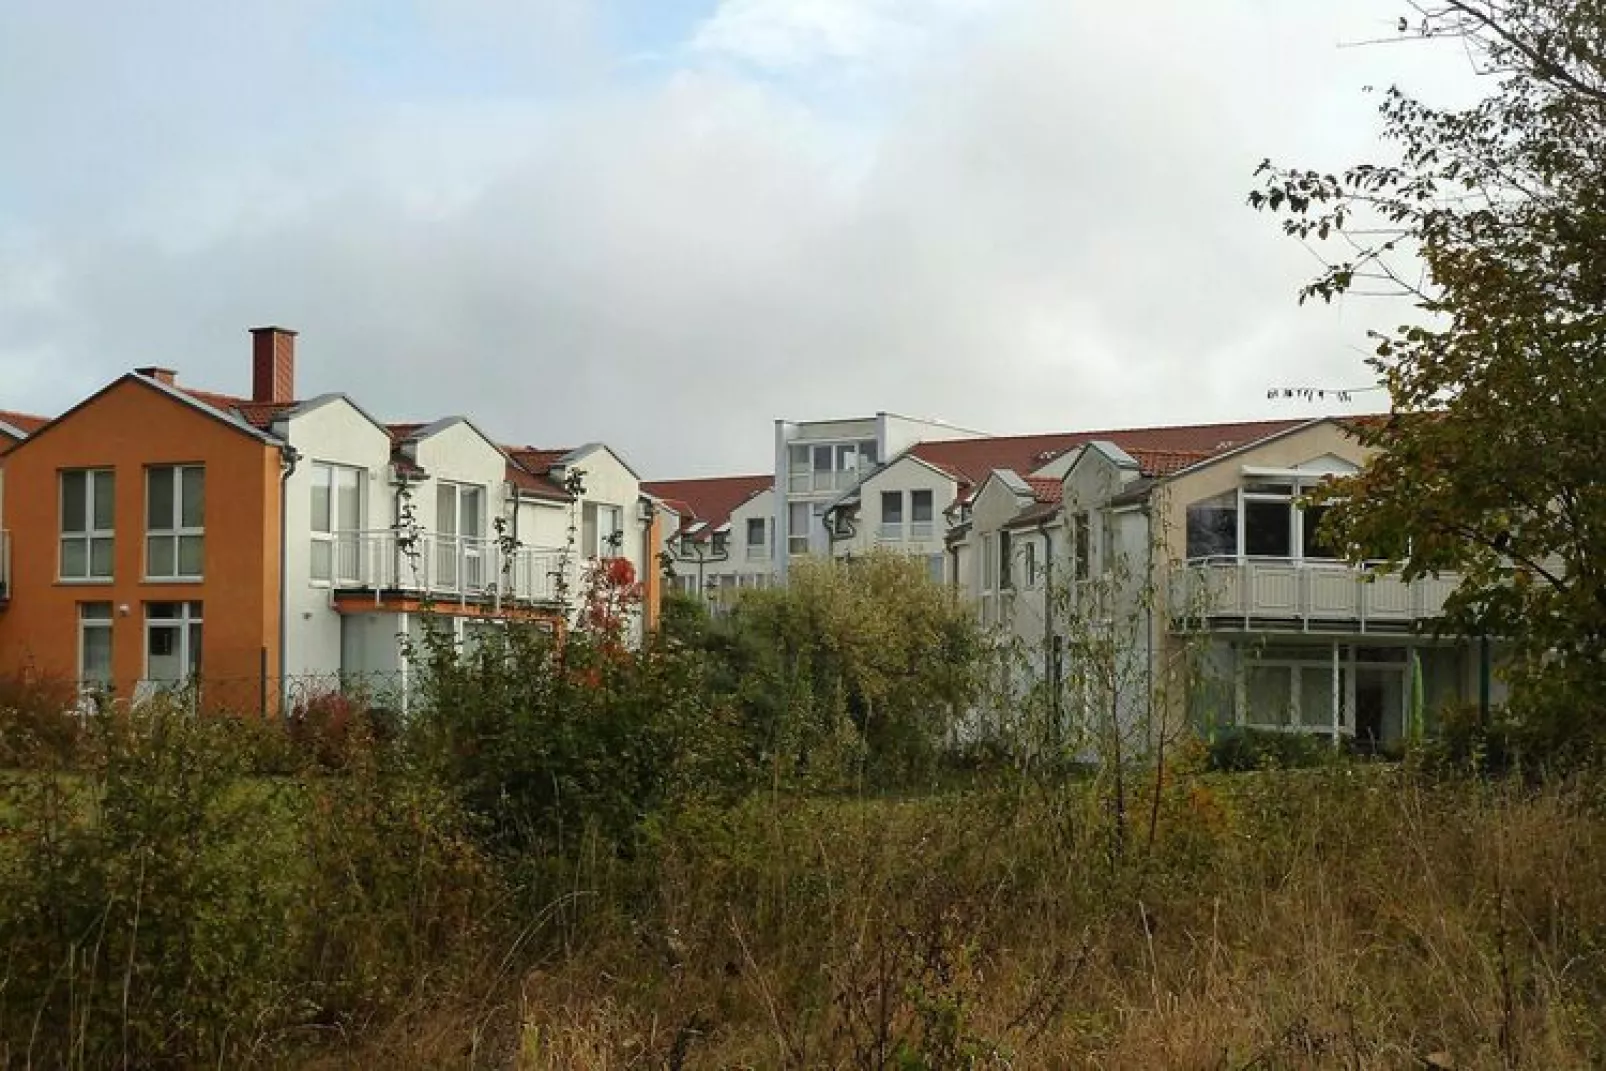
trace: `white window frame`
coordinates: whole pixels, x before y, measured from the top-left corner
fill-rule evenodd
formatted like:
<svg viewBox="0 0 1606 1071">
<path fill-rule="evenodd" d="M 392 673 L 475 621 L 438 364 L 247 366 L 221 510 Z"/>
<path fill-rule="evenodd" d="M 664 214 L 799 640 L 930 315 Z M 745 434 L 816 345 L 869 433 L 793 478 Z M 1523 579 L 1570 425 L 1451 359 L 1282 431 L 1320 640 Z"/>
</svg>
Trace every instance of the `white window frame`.
<svg viewBox="0 0 1606 1071">
<path fill-rule="evenodd" d="M 81 688 L 85 691 L 110 687 L 114 679 L 115 668 L 114 623 L 113 603 L 109 602 L 80 602 L 77 607 L 77 679 Z M 107 665 L 103 676 L 92 677 L 88 668 L 86 654 L 88 633 L 103 630 L 106 634 Z"/>
<path fill-rule="evenodd" d="M 747 518 L 745 523 L 746 555 L 749 560 L 762 559 L 768 557 L 768 550 L 770 522 L 767 518 L 759 517 Z M 755 525 L 759 539 L 755 542 L 753 538 L 755 531 Z"/>
<path fill-rule="evenodd" d="M 202 673 L 201 660 L 204 656 L 203 604 L 198 601 L 160 601 L 146 602 L 143 607 L 144 619 L 142 654 L 143 662 L 142 677 L 145 681 L 162 685 L 186 685 Z M 162 630 L 177 630 L 179 660 L 185 675 L 175 680 L 156 680 L 151 676 L 150 649 L 152 632 Z M 180 609 L 175 617 L 153 618 L 151 611 L 154 606 L 176 606 Z M 201 642 L 198 646 L 195 642 L 197 631 Z"/>
<path fill-rule="evenodd" d="M 585 557 L 592 560 L 624 556 L 624 507 L 608 503 L 587 501 L 582 508 L 583 547 L 582 552 Z M 605 528 L 604 520 L 612 522 Z M 616 533 L 619 539 L 612 539 Z"/>
<path fill-rule="evenodd" d="M 881 511 L 878 538 L 882 541 L 903 541 L 905 536 L 905 495 L 902 490 L 880 492 L 879 506 Z M 895 504 L 896 508 L 895 514 L 890 514 L 888 510 L 889 502 Z"/>
<path fill-rule="evenodd" d="M 929 489 L 916 489 L 909 492 L 909 538 L 913 541 L 932 540 L 935 535 L 935 493 Z M 921 519 L 921 499 L 924 495 L 924 511 L 927 518 Z"/>
<path fill-rule="evenodd" d="M 788 554 L 793 556 L 807 554 L 811 550 L 812 544 L 813 521 L 814 515 L 808 502 L 788 502 Z M 799 513 L 803 514 L 804 524 L 800 527 L 797 522 Z"/>
<path fill-rule="evenodd" d="M 443 590 L 460 592 L 480 590 L 484 585 L 483 547 L 486 540 L 488 497 L 485 485 L 442 480 L 437 483 L 435 529 L 436 551 L 436 581 Z M 442 491 L 452 494 L 452 532 L 444 531 L 440 506 Z M 468 516 L 474 517 L 474 532 L 465 532 L 463 519 Z M 476 501 L 476 509 L 469 511 L 464 509 L 465 500 L 471 497 Z"/>
<path fill-rule="evenodd" d="M 309 520 L 311 547 L 308 563 L 310 583 L 318 587 L 359 583 L 361 570 L 361 554 L 358 536 L 364 527 L 366 511 L 366 470 L 360 467 L 326 462 L 312 462 L 311 495 L 315 498 L 321 491 L 326 499 L 327 528 L 319 529 L 315 507 L 310 511 Z M 342 474 L 352 474 L 356 481 L 356 518 L 340 518 L 336 478 Z M 327 547 L 327 570 L 321 576 L 317 563 L 319 546 Z M 349 572 L 343 572 L 343 548 L 350 550 Z M 326 481 L 320 487 L 319 476 L 326 476 Z"/>
<path fill-rule="evenodd" d="M 203 580 L 205 571 L 205 533 L 204 516 L 205 468 L 204 464 L 186 463 L 147 466 L 145 470 L 145 511 L 144 577 L 148 580 L 171 582 L 190 582 Z M 171 527 L 156 527 L 151 524 L 151 481 L 154 474 L 163 471 L 171 472 L 173 484 Z M 197 471 L 201 473 L 203 505 L 203 524 L 196 526 L 184 526 L 184 474 L 190 471 Z M 155 540 L 166 540 L 172 543 L 173 573 L 153 573 L 150 549 Z M 193 574 L 181 572 L 181 547 L 184 539 L 195 538 L 201 541 L 201 569 Z"/>
<path fill-rule="evenodd" d="M 115 539 L 116 501 L 115 470 L 110 468 L 77 468 L 60 470 L 58 474 L 58 566 L 57 579 L 63 582 L 101 583 L 111 581 L 115 573 Z M 79 474 L 84 477 L 84 529 L 71 531 L 66 530 L 67 476 Z M 100 497 L 96 488 L 100 475 L 109 477 L 108 493 L 111 499 L 113 528 L 97 528 L 96 507 Z M 67 575 L 64 569 L 66 545 L 70 542 L 83 544 L 84 572 L 80 575 Z M 108 549 L 107 572 L 95 572 L 94 551 L 97 542 L 104 542 Z"/>
</svg>

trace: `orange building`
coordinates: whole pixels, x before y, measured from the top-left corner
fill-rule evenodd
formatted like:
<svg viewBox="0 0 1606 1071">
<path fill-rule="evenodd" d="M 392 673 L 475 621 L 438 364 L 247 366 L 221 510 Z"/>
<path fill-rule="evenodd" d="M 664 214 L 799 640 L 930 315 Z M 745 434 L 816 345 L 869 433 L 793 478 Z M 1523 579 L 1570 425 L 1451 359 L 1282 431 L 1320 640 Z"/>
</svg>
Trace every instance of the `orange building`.
<svg viewBox="0 0 1606 1071">
<path fill-rule="evenodd" d="M 202 688 L 227 688 L 231 705 L 267 707 L 280 660 L 281 481 L 286 461 L 283 445 L 269 434 L 174 387 L 171 372 L 151 367 L 127 374 L 13 445 L 3 455 L 9 581 L 0 597 L 0 674 L 31 674 L 96 683 L 125 698 L 162 683 L 195 680 Z"/>
</svg>

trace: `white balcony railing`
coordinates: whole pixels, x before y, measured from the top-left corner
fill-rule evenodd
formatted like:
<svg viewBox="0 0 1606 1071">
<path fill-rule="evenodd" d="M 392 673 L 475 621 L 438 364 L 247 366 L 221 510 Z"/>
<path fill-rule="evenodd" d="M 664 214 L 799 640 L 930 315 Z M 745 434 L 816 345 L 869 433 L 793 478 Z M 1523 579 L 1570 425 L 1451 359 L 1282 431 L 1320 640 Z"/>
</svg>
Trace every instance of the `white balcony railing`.
<svg viewBox="0 0 1606 1071">
<path fill-rule="evenodd" d="M 11 576 L 10 561 L 10 539 L 8 531 L 0 530 L 0 605 L 9 600 L 11 592 L 10 581 Z"/>
<path fill-rule="evenodd" d="M 877 535 L 878 541 L 885 542 L 902 542 L 904 538 L 904 524 L 900 521 L 889 522 L 884 521 L 879 524 Z"/>
<path fill-rule="evenodd" d="M 749 561 L 769 560 L 771 556 L 768 544 L 765 542 L 760 544 L 750 544 L 746 546 L 746 559 Z"/>
<path fill-rule="evenodd" d="M 412 535 L 389 529 L 339 534 L 335 537 L 336 589 L 372 591 L 377 598 L 386 591 L 458 602 L 537 604 L 554 602 L 564 558 L 558 550 L 522 547 L 506 550 L 497 540 L 427 533 Z"/>
<path fill-rule="evenodd" d="M 1305 628 L 1339 628 L 1399 630 L 1421 620 L 1437 617 L 1458 581 L 1452 576 L 1424 577 L 1408 582 L 1395 573 L 1381 572 L 1374 564 L 1356 568 L 1341 562 L 1226 557 L 1192 560 L 1174 567 L 1169 585 L 1171 619 L 1188 627 L 1289 621 Z"/>
</svg>

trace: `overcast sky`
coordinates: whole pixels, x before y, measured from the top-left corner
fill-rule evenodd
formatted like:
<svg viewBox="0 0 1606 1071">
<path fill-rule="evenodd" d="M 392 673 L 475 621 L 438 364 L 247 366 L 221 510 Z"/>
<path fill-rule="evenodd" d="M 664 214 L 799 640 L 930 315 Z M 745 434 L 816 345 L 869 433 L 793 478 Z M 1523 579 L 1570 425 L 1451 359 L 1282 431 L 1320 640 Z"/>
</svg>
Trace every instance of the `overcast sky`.
<svg viewBox="0 0 1606 1071">
<path fill-rule="evenodd" d="M 1397 82 L 1432 99 L 1468 92 L 1468 64 L 1452 48 L 1342 45 L 1392 35 L 1398 0 L 164 0 L 8 0 L 0 6 L 0 407 L 53 413 L 137 364 L 171 365 L 185 384 L 244 393 L 250 384 L 248 327 L 271 322 L 299 329 L 298 393 L 344 391 L 385 420 L 468 414 L 496 437 L 543 446 L 607 440 L 651 478 L 769 468 L 772 421 L 896 411 L 1001 433 L 1287 415 L 1312 407 L 1265 398 L 1271 385 L 1355 386 L 1371 381 L 1359 352 L 1366 328 L 1397 323 L 1405 309 L 1360 299 L 1336 309 L 1297 308 L 1294 292 L 1317 263 L 1243 203 L 1261 157 L 1327 168 L 1377 153 L 1374 103 L 1360 88 Z"/>
</svg>

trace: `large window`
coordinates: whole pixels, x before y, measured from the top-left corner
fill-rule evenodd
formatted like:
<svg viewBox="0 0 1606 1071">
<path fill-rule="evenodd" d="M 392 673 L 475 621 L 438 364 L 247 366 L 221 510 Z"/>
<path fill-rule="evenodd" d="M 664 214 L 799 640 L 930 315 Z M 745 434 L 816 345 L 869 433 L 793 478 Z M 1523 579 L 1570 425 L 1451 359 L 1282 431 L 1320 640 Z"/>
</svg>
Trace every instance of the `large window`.
<svg viewBox="0 0 1606 1071">
<path fill-rule="evenodd" d="M 794 443 L 788 449 L 788 487 L 792 493 L 809 493 L 839 490 L 848 488 L 875 466 L 877 454 L 874 440 L 850 442 L 822 443 Z"/>
<path fill-rule="evenodd" d="M 590 558 L 618 557 L 621 553 L 623 544 L 623 511 L 621 506 L 587 502 L 583 508 L 582 538 L 584 554 Z"/>
<path fill-rule="evenodd" d="M 111 686 L 112 676 L 113 611 L 111 602 L 88 602 L 79 604 L 78 651 L 78 680 L 84 688 L 103 689 Z"/>
<path fill-rule="evenodd" d="M 111 469 L 63 471 L 60 475 L 60 544 L 59 577 L 64 580 L 111 580 L 114 571 L 115 477 Z"/>
<path fill-rule="evenodd" d="M 154 579 L 198 580 L 203 576 L 205 471 L 200 465 L 154 466 L 147 470 L 147 510 L 146 577 Z"/>
<path fill-rule="evenodd" d="M 813 515 L 809 503 L 793 502 L 788 506 L 788 552 L 793 555 L 804 554 L 810 550 Z"/>
<path fill-rule="evenodd" d="M 890 541 L 901 541 L 904 537 L 904 495 L 902 491 L 883 491 L 880 497 L 881 506 L 880 539 Z"/>
<path fill-rule="evenodd" d="M 1236 490 L 1189 505 L 1186 517 L 1186 554 L 1189 559 L 1216 557 L 1236 557 L 1237 551 L 1238 497 Z"/>
<path fill-rule="evenodd" d="M 759 559 L 767 556 L 767 533 L 768 523 L 766 518 L 756 517 L 747 519 L 745 523 L 746 541 L 747 559 Z"/>
<path fill-rule="evenodd" d="M 1072 520 L 1073 560 L 1073 579 L 1080 581 L 1088 579 L 1090 575 L 1091 555 L 1091 534 L 1090 515 L 1086 511 L 1074 513 Z"/>
<path fill-rule="evenodd" d="M 448 590 L 475 590 L 485 586 L 483 544 L 485 529 L 485 491 L 481 486 L 446 482 L 437 484 L 436 532 L 436 577 L 441 586 Z"/>
<path fill-rule="evenodd" d="M 911 530 L 910 535 L 911 540 L 928 540 L 934 537 L 934 509 L 933 492 L 929 490 L 911 490 L 910 497 Z"/>
<path fill-rule="evenodd" d="M 1007 530 L 1001 530 L 998 534 L 999 581 L 1001 589 L 1011 591 L 1014 587 L 1012 533 Z"/>
<path fill-rule="evenodd" d="M 202 660 L 202 602 L 156 602 L 146 604 L 146 646 L 145 679 L 157 683 L 183 683 L 199 676 Z"/>
<path fill-rule="evenodd" d="M 355 583 L 359 578 L 359 533 L 362 527 L 363 473 L 361 469 L 318 463 L 312 466 L 311 503 L 311 578 L 322 582 Z"/>
</svg>

